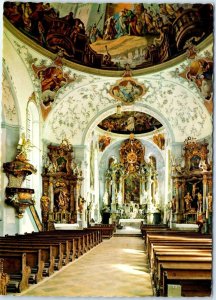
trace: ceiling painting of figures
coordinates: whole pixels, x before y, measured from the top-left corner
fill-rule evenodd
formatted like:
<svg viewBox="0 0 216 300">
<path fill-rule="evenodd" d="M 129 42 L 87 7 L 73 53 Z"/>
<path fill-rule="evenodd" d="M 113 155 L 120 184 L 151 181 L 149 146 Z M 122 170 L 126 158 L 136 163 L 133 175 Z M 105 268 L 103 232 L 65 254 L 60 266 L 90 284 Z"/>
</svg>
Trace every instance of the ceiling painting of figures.
<svg viewBox="0 0 216 300">
<path fill-rule="evenodd" d="M 98 69 L 117 71 L 125 69 L 125 65 L 129 65 L 131 69 L 142 69 L 168 61 L 177 56 L 187 51 L 188 40 L 196 46 L 213 32 L 213 6 L 210 4 L 194 4 L 168 3 L 164 4 L 136 3 L 68 3 L 4 2 L 4 12 L 6 27 L 8 21 L 17 29 L 23 33 L 37 44 L 53 53 L 58 53 L 59 49 L 64 53 L 64 57 L 68 60 L 87 67 Z"/>
<path fill-rule="evenodd" d="M 136 134 L 138 134 L 150 132 L 159 128 L 163 125 L 157 120 L 153 117 L 145 113 L 128 111 L 126 112 L 122 112 L 121 114 L 117 114 L 117 113 L 110 116 L 105 119 L 98 124 L 98 127 L 104 130 L 115 133 L 123 134 L 127 134 L 132 132 Z"/>
</svg>

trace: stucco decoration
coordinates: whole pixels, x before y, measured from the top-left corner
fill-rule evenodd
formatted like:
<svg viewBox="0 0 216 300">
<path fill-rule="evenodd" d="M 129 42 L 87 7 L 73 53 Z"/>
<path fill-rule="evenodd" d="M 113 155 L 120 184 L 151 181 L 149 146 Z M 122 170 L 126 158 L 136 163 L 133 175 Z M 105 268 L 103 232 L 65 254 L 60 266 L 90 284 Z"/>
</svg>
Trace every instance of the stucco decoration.
<svg viewBox="0 0 216 300">
<path fill-rule="evenodd" d="M 13 97 L 10 85 L 8 81 L 4 72 L 3 71 L 2 78 L 2 108 L 4 117 L 7 124 L 18 124 L 18 114 L 17 114 L 15 102 Z"/>
<path fill-rule="evenodd" d="M 158 115 L 166 119 L 173 132 L 176 142 L 183 142 L 186 137 L 193 136 L 201 138 L 211 134 L 212 127 L 209 115 L 203 104 L 201 99 L 197 96 L 195 87 L 195 93 L 189 89 L 189 85 L 187 81 L 178 79 L 179 83 L 173 79 L 172 75 L 159 73 L 150 77 L 139 78 L 139 82 L 145 81 L 148 91 L 145 96 L 136 103 L 141 106 L 139 110 L 145 112 L 145 107 L 153 111 Z M 80 143 L 84 130 L 90 126 L 91 122 L 98 116 L 98 123 L 101 121 L 100 116 L 105 108 L 107 111 L 107 115 L 103 114 L 103 119 L 109 115 L 109 111 L 115 102 L 107 92 L 112 83 L 110 79 L 110 85 L 107 81 L 100 79 L 87 87 L 82 87 L 72 91 L 64 97 L 62 94 L 62 99 L 55 108 L 50 116 L 46 125 L 44 135 L 50 137 L 54 141 L 58 142 L 63 136 L 73 140 L 73 143 Z M 130 106 L 126 107 L 126 111 L 131 110 Z"/>
<path fill-rule="evenodd" d="M 199 93 L 202 97 L 205 105 L 210 114 L 213 112 L 213 60 L 212 55 L 209 51 L 205 51 L 203 56 L 199 55 L 196 50 L 197 49 L 190 44 L 188 47 L 188 58 L 190 58 L 187 65 L 185 67 L 183 71 L 179 71 L 179 76 L 189 81 L 190 81 L 196 86 Z"/>
<path fill-rule="evenodd" d="M 46 118 L 49 112 L 56 102 L 58 102 L 56 98 L 61 97 L 62 93 L 64 93 L 67 87 L 71 90 L 71 85 L 75 84 L 79 85 L 84 78 L 89 83 L 89 76 L 83 74 L 79 72 L 74 72 L 70 68 L 66 67 L 62 64 L 62 59 L 61 54 L 54 59 L 54 61 L 44 56 L 40 55 L 33 50 L 29 47 L 18 40 L 14 36 L 7 32 L 8 37 L 14 48 L 21 59 L 25 64 L 28 74 L 33 84 L 34 88 L 36 101 L 37 105 L 41 107 L 41 110 L 44 118 Z M 62 77 L 59 83 L 66 83 L 61 85 L 61 86 L 53 91 L 54 102 L 50 101 L 48 106 L 46 107 L 43 102 L 46 97 L 47 89 L 42 86 L 42 82 L 46 82 L 44 78 L 42 79 L 39 75 L 40 71 L 47 72 L 53 68 L 57 69 L 58 73 Z M 51 74 L 48 79 L 53 82 L 56 80 L 55 76 L 57 72 L 54 72 L 54 74 Z"/>
<path fill-rule="evenodd" d="M 115 98 L 118 101 L 120 101 L 127 105 L 132 104 L 136 101 L 147 92 L 148 89 L 142 84 L 138 83 L 137 81 L 130 77 L 126 77 L 118 81 L 112 86 L 111 87 L 110 92 L 111 96 Z"/>
<path fill-rule="evenodd" d="M 40 80 L 41 88 L 41 108 L 44 119 L 45 119 L 49 112 L 51 108 L 51 105 L 55 100 L 56 95 L 59 90 L 65 85 L 74 81 L 76 77 L 72 77 L 69 73 L 63 71 L 63 64 L 62 60 L 64 55 L 62 51 L 59 51 L 55 59 L 51 65 L 50 66 L 40 65 L 36 66 L 33 62 L 32 67 L 36 77 Z"/>
</svg>

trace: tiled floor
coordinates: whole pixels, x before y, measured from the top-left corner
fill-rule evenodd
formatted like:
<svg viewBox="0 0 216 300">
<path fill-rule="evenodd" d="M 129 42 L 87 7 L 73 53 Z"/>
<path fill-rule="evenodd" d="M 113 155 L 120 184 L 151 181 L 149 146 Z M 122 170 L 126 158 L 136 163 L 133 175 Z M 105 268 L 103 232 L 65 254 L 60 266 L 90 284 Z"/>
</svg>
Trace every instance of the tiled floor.
<svg viewBox="0 0 216 300">
<path fill-rule="evenodd" d="M 18 295 L 25 296 L 72 296 L 77 297 L 81 296 L 86 297 L 94 296 L 117 297 L 135 297 L 152 296 L 152 288 L 148 268 L 146 255 L 143 250 L 143 240 L 139 237 L 114 237 L 105 241 L 77 260 L 64 267 L 53 275 L 36 285 L 32 285 L 28 290 Z"/>
</svg>

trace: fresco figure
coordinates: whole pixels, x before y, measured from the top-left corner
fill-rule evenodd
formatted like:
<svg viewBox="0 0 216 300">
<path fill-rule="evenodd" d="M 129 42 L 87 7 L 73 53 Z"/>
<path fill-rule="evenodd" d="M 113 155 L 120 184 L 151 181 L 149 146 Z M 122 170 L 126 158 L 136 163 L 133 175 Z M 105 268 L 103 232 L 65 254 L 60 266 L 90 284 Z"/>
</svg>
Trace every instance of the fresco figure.
<svg viewBox="0 0 216 300">
<path fill-rule="evenodd" d="M 106 40 L 110 40 L 114 39 L 115 35 L 116 37 L 117 32 L 115 27 L 116 21 L 113 16 L 110 16 L 106 21 L 104 25 L 105 25 L 105 29 L 103 39 Z"/>
</svg>

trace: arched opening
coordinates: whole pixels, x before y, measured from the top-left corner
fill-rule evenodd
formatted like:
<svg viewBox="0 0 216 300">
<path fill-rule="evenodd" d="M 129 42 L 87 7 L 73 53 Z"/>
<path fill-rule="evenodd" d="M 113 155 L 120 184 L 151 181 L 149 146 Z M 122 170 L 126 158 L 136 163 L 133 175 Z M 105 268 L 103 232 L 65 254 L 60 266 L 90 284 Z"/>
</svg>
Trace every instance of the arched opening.
<svg viewBox="0 0 216 300">
<path fill-rule="evenodd" d="M 30 103 L 29 101 L 27 108 L 26 129 L 26 138 L 30 140 L 32 146 L 29 151 L 28 156 L 28 158 L 31 164 L 34 165 L 37 170 L 37 173 L 27 177 L 26 178 L 25 184 L 27 188 L 31 188 L 34 189 L 35 193 L 35 199 L 40 199 L 41 193 L 41 178 L 40 174 L 41 174 L 40 140 L 40 132 L 39 113 L 36 105 L 31 101 Z M 40 211 L 40 205 L 39 201 L 36 201 L 36 208 L 39 213 Z"/>
</svg>

